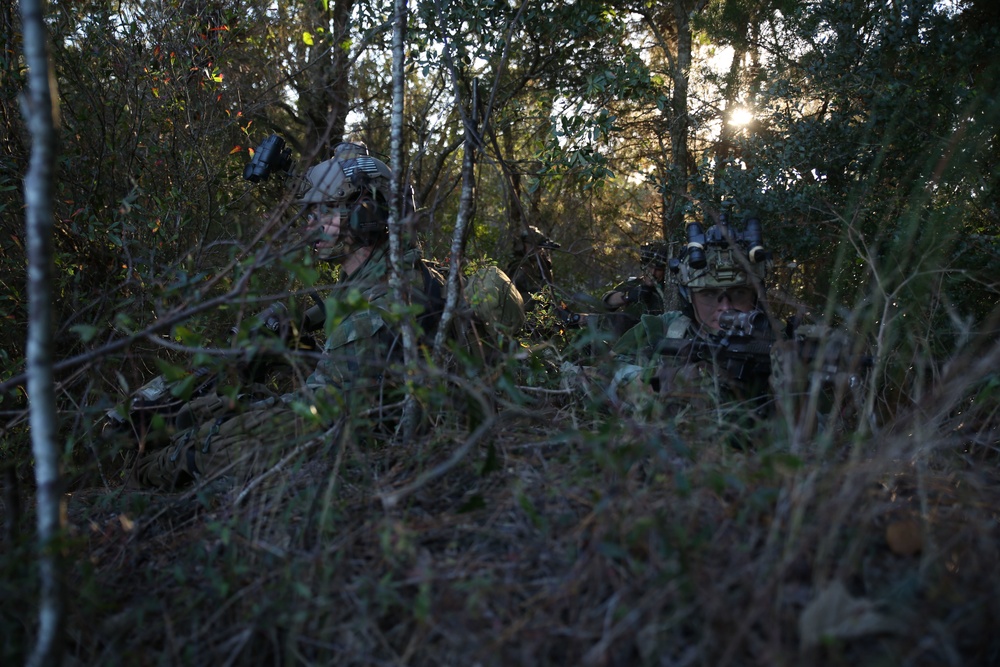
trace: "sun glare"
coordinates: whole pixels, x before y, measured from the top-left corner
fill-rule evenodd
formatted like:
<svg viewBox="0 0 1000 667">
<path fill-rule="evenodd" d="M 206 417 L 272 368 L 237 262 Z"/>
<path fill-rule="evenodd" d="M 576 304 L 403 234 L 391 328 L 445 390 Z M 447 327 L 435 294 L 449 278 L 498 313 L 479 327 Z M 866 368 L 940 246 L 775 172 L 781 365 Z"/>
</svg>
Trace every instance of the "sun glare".
<svg viewBox="0 0 1000 667">
<path fill-rule="evenodd" d="M 742 127 L 747 125 L 752 122 L 753 118 L 751 111 L 743 107 L 739 107 L 731 111 L 729 120 L 729 124 Z"/>
</svg>

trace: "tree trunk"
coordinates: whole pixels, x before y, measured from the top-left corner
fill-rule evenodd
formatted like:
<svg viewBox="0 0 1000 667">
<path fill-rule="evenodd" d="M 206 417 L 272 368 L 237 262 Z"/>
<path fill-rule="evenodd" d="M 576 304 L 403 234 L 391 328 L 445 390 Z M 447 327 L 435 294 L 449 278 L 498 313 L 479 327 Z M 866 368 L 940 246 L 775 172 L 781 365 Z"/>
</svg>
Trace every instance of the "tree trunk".
<svg viewBox="0 0 1000 667">
<path fill-rule="evenodd" d="M 24 181 L 27 235 L 29 316 L 27 350 L 27 373 L 31 436 L 37 486 L 37 524 L 39 543 L 40 600 L 38 637 L 28 664 L 34 667 L 54 666 L 62 662 L 65 616 L 62 561 L 59 544 L 62 525 L 59 453 L 55 440 L 57 431 L 52 359 L 52 285 L 53 173 L 56 153 L 55 82 L 49 71 L 49 53 L 44 25 L 41 0 L 21 0 L 21 8 L 25 58 L 28 68 L 28 85 L 23 98 L 23 110 L 33 141 L 30 165 Z"/>
<path fill-rule="evenodd" d="M 688 188 L 688 180 L 690 173 L 688 139 L 689 132 L 688 105 L 688 89 L 691 61 L 692 36 L 688 10 L 686 0 L 674 0 L 674 16 L 676 27 L 676 39 L 677 49 L 673 74 L 674 87 L 672 101 L 673 121 L 670 128 L 671 149 L 675 183 L 667 217 L 670 229 L 680 229 L 684 223 L 683 209 Z"/>
<path fill-rule="evenodd" d="M 401 242 L 403 217 L 402 195 L 403 189 L 403 127 L 405 96 L 405 42 L 408 13 L 407 0 L 394 0 L 394 17 L 392 39 L 392 105 L 390 131 L 390 160 L 393 166 L 390 197 L 389 237 L 391 262 L 390 285 L 397 303 L 406 303 L 400 273 L 402 256 L 404 249 Z M 412 393 L 408 391 L 401 421 L 400 432 L 404 444 L 411 442 L 416 433 L 419 417 L 418 405 Z M 405 365 L 410 368 L 417 359 L 416 338 L 411 317 L 402 321 L 402 333 Z"/>
<path fill-rule="evenodd" d="M 352 36 L 350 18 L 355 0 L 334 0 L 325 11 L 320 10 L 323 22 L 329 26 L 331 33 L 330 49 L 320 54 L 310 76 L 311 84 L 300 92 L 300 111 L 307 124 L 303 145 L 317 151 L 317 161 L 326 159 L 332 155 L 332 148 L 344 138 L 347 116 L 353 96 L 349 77 L 350 51 L 344 46 Z"/>
<path fill-rule="evenodd" d="M 464 132 L 462 170 L 462 187 L 457 218 L 452 238 L 446 301 L 445 306 L 434 342 L 433 351 L 435 361 L 440 359 L 444 349 L 445 333 L 448 329 L 458 305 L 459 293 L 459 282 L 461 274 L 464 243 L 474 203 L 474 176 L 475 152 L 477 144 L 478 128 L 474 126 L 475 118 L 470 118 L 461 95 L 461 78 L 455 62 L 455 58 L 451 51 L 452 45 L 446 31 L 439 3 L 437 9 L 441 31 L 440 40 L 443 45 L 443 55 L 454 94 L 455 107 L 461 118 Z"/>
</svg>

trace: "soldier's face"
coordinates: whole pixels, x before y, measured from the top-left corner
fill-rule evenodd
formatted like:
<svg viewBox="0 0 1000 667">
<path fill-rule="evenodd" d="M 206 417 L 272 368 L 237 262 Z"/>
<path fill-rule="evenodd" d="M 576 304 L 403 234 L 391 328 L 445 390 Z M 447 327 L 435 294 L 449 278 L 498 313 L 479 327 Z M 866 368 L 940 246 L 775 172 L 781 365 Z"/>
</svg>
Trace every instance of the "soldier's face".
<svg viewBox="0 0 1000 667">
<path fill-rule="evenodd" d="M 313 207 L 307 215 L 307 220 L 311 233 L 314 237 L 313 248 L 319 258 L 325 260 L 331 260 L 344 254 L 346 237 L 342 229 L 346 211 L 342 208 L 328 205 L 318 205 Z"/>
<path fill-rule="evenodd" d="M 695 313 L 700 323 L 714 333 L 719 331 L 719 315 L 726 310 L 733 309 L 745 312 L 752 310 L 755 304 L 755 290 L 749 286 L 738 286 L 727 288 L 700 288 L 692 291 L 692 301 Z"/>
</svg>

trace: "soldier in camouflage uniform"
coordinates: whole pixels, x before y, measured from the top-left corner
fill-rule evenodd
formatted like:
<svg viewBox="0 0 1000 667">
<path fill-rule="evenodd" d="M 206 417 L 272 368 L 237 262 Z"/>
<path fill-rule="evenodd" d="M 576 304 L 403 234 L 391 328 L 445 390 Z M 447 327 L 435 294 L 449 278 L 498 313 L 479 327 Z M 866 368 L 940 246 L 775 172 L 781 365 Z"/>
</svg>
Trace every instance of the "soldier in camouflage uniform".
<svg viewBox="0 0 1000 667">
<path fill-rule="evenodd" d="M 553 269 L 550 250 L 560 248 L 561 244 L 551 240 L 535 225 L 526 228 L 514 242 L 513 257 L 508 266 L 506 273 L 513 281 L 521 295 L 524 303 L 524 310 L 529 313 L 536 305 L 535 295 L 554 285 Z"/>
<path fill-rule="evenodd" d="M 320 232 L 313 249 L 319 259 L 341 265 L 341 277 L 329 300 L 336 305 L 351 304 L 344 313 L 328 313 L 328 318 L 338 320 L 327 338 L 323 357 L 306 383 L 313 389 L 331 386 L 340 390 L 371 386 L 384 380 L 384 371 L 389 361 L 401 358 L 402 346 L 398 331 L 388 316 L 392 308 L 389 278 L 387 194 L 391 173 L 384 163 L 367 155 L 345 161 L 331 160 L 313 168 L 305 175 L 311 186 L 301 201 L 309 207 L 310 226 Z M 422 307 L 418 322 L 425 334 L 433 335 L 443 307 L 443 277 L 423 261 L 419 248 L 412 246 L 403 249 L 400 270 L 404 292 L 412 304 Z M 411 198 L 407 209 L 413 210 Z"/>
<path fill-rule="evenodd" d="M 375 408 L 391 393 L 392 365 L 402 359 L 402 343 L 389 284 L 388 229 L 388 194 L 392 173 L 384 163 L 370 156 L 363 146 L 342 143 L 334 158 L 308 169 L 300 202 L 304 205 L 315 257 L 340 266 L 340 279 L 325 302 L 328 333 L 321 358 L 299 392 L 255 400 L 251 403 L 215 395 L 200 399 L 179 419 L 178 431 L 166 448 L 141 456 L 134 477 L 142 485 L 169 489 L 195 478 L 224 474 L 241 478 L 256 473 L 294 449 L 320 438 L 323 430 L 341 416 Z M 424 263 L 417 247 L 405 247 L 399 269 L 405 296 L 412 305 L 419 305 L 418 333 L 432 336 L 441 315 L 443 282 L 442 276 Z M 404 204 L 404 214 L 414 211 L 411 193 Z"/>
<path fill-rule="evenodd" d="M 680 254 L 668 262 L 671 279 L 676 284 L 683 309 L 644 317 L 615 344 L 616 366 L 608 392 L 617 407 L 648 417 L 674 418 L 674 424 L 692 429 L 702 437 L 714 429 L 720 441 L 743 445 L 753 441 L 754 428 L 776 409 L 795 422 L 800 436 L 819 428 L 847 428 L 860 416 L 862 373 L 873 362 L 866 352 L 864 341 L 829 326 L 799 324 L 793 321 L 778 331 L 760 307 L 771 259 L 762 246 L 760 222 L 750 213 L 743 231 L 730 228 L 724 218 L 704 232 L 694 223 L 688 227 L 689 242 Z"/>
<path fill-rule="evenodd" d="M 688 230 L 690 241 L 678 256 L 669 260 L 670 282 L 676 285 L 682 308 L 655 314 L 643 314 L 636 325 L 623 334 L 613 348 L 616 363 L 608 394 L 616 405 L 643 412 L 661 415 L 711 409 L 745 402 L 757 406 L 767 390 L 766 376 L 736 380 L 725 370 L 705 361 L 660 354 L 656 349 L 664 339 L 716 340 L 720 338 L 720 315 L 726 312 L 750 313 L 757 308 L 758 297 L 763 294 L 769 261 L 760 244 L 758 233 L 749 240 L 722 221 L 703 234 L 699 225 L 693 223 Z"/>
<path fill-rule="evenodd" d="M 629 278 L 603 295 L 602 301 L 609 314 L 602 318 L 617 337 L 636 324 L 642 316 L 647 314 L 658 315 L 665 311 L 666 295 L 666 275 L 669 247 L 667 243 L 660 241 L 643 244 L 640 248 L 640 275 Z"/>
</svg>

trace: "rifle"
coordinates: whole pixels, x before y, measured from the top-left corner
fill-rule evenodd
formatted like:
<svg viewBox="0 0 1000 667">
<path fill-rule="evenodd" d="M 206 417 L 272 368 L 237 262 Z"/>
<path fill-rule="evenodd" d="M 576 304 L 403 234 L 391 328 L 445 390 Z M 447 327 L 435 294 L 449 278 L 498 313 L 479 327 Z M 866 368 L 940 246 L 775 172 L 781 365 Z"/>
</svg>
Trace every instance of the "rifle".
<svg viewBox="0 0 1000 667">
<path fill-rule="evenodd" d="M 832 382 L 837 375 L 847 371 L 853 381 L 859 368 L 871 368 L 874 359 L 869 355 L 853 354 L 854 343 L 842 332 L 811 325 L 798 325 L 793 320 L 786 328 L 784 339 L 776 336 L 765 313 L 758 310 L 747 312 L 728 310 L 719 315 L 721 332 L 708 338 L 680 339 L 665 338 L 659 341 L 655 348 L 656 353 L 671 356 L 691 362 L 710 361 L 725 371 L 736 380 L 745 381 L 755 378 L 767 378 L 772 372 L 772 351 L 776 343 L 789 346 L 800 360 L 812 368 L 818 357 L 823 356 L 816 368 L 825 382 Z"/>
</svg>

